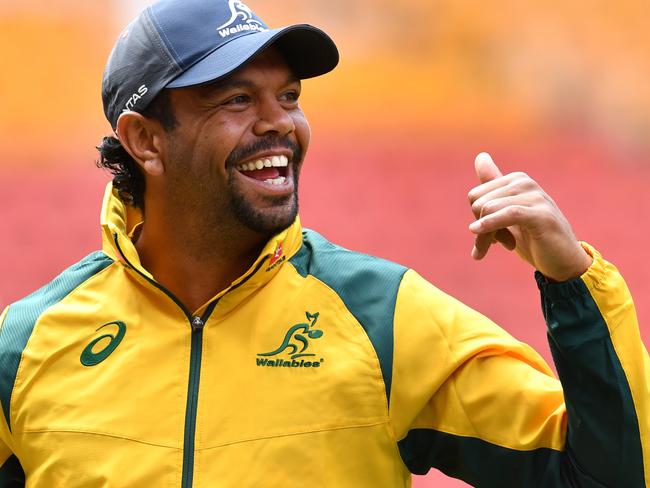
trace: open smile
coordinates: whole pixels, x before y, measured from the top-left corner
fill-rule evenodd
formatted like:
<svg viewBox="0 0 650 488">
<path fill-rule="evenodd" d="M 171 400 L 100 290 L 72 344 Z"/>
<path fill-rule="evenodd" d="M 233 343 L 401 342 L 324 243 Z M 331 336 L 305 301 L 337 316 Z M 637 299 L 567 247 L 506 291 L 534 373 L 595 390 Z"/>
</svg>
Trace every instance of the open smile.
<svg viewBox="0 0 650 488">
<path fill-rule="evenodd" d="M 276 155 L 265 156 L 251 161 L 238 164 L 235 169 L 247 178 L 274 190 L 286 190 L 292 187 L 292 173 L 289 164 L 289 158 L 285 155 Z"/>
</svg>

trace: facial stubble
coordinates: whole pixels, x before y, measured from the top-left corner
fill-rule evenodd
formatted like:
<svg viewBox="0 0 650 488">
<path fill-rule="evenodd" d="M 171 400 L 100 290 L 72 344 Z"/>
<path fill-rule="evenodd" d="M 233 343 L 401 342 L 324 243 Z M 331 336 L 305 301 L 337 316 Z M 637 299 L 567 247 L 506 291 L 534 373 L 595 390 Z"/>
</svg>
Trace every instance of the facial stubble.
<svg viewBox="0 0 650 488">
<path fill-rule="evenodd" d="M 228 179 L 227 183 L 229 199 L 228 203 L 231 214 L 238 223 L 257 233 L 270 236 L 283 230 L 292 224 L 298 213 L 298 192 L 299 174 L 303 156 L 303 152 L 300 146 L 289 138 L 269 135 L 261 138 L 251 144 L 235 148 L 228 157 L 225 163 L 228 174 Z M 290 195 L 272 196 L 266 195 L 260 197 L 262 205 L 251 201 L 238 186 L 237 183 L 240 178 L 236 173 L 236 168 L 239 163 L 262 152 L 279 148 L 288 149 L 293 153 L 290 159 L 291 171 L 293 179 L 293 190 Z"/>
</svg>

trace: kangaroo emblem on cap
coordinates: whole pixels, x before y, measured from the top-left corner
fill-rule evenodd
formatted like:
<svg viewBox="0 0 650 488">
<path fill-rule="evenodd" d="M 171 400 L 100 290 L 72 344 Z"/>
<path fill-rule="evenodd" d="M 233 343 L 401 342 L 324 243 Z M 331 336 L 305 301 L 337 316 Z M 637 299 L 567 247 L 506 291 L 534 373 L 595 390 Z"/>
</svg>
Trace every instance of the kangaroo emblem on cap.
<svg viewBox="0 0 650 488">
<path fill-rule="evenodd" d="M 242 21 L 243 21 L 249 24 L 256 24 L 261 27 L 263 26 L 262 23 L 254 19 L 253 18 L 253 11 L 240 0 L 229 0 L 228 4 L 230 9 L 231 15 L 230 19 L 221 26 L 216 29 L 219 30 L 223 29 L 231 25 L 236 21 L 238 17 L 242 17 Z"/>
</svg>

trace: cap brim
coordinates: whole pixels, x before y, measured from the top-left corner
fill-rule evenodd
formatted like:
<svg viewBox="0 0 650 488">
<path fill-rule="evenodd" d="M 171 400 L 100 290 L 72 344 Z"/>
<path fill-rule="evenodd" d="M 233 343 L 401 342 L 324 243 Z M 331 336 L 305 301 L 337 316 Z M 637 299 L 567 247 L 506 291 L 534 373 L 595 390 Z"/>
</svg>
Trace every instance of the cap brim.
<svg viewBox="0 0 650 488">
<path fill-rule="evenodd" d="M 339 60 L 339 54 L 335 44 L 329 36 L 321 30 L 306 24 L 299 24 L 261 32 L 256 32 L 238 37 L 217 49 L 197 62 L 177 77 L 167 84 L 166 88 L 179 88 L 193 86 L 215 81 L 242 67 L 263 50 L 272 45 L 278 48 L 297 77 L 303 79 L 319 76 L 328 72 L 335 68 Z"/>
</svg>

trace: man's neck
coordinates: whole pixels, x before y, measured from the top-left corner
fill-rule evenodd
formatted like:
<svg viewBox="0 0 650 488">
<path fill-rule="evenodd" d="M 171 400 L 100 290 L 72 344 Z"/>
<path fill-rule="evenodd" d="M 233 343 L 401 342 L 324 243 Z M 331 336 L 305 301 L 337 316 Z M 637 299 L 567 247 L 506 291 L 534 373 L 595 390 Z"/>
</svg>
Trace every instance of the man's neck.
<svg viewBox="0 0 650 488">
<path fill-rule="evenodd" d="M 227 288 L 250 268 L 266 243 L 266 238 L 245 229 L 238 229 L 237 233 L 230 229 L 211 229 L 207 233 L 204 228 L 198 233 L 190 226 L 184 228 L 174 225 L 172 229 L 154 220 L 150 221 L 146 220 L 135 243 L 143 267 L 151 273 L 155 280 L 169 290 L 192 313 L 198 309 L 221 291 Z"/>
</svg>

